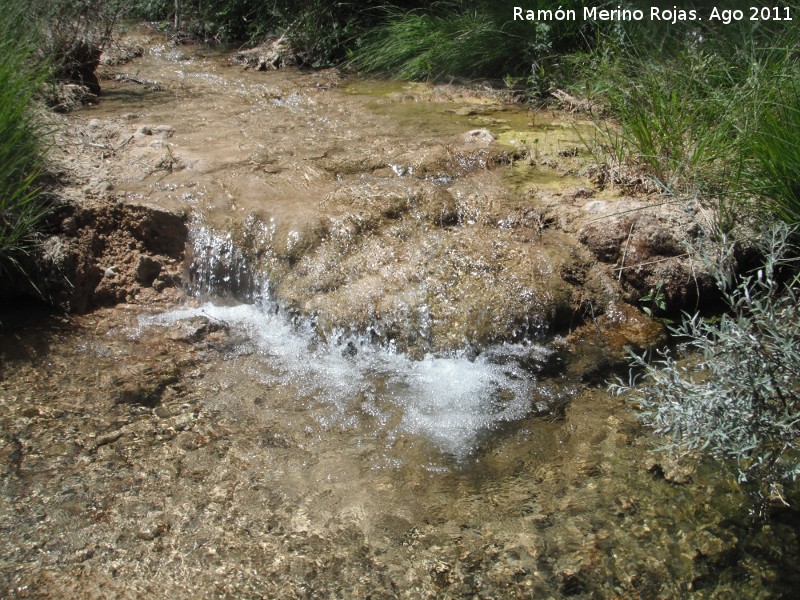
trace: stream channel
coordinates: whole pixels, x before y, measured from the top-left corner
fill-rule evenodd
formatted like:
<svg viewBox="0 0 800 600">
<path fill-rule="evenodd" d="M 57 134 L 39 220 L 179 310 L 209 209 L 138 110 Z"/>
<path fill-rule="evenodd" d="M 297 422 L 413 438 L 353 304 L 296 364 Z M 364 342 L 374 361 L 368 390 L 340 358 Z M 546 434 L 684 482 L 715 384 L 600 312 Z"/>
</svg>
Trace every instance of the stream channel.
<svg viewBox="0 0 800 600">
<path fill-rule="evenodd" d="M 0 579 L 4 597 L 479 598 L 753 598 L 786 596 L 797 583 L 797 525 L 789 517 L 746 526 L 745 496 L 718 469 L 651 452 L 659 441 L 639 427 L 632 406 L 581 375 L 600 358 L 564 359 L 570 328 L 597 306 L 607 314 L 628 310 L 615 301 L 613 272 L 606 276 L 564 225 L 537 207 L 536 199 L 573 203 L 624 201 L 617 192 L 597 189 L 581 175 L 582 139 L 592 126 L 570 115 L 505 104 L 490 93 L 452 86 L 344 80 L 335 71 L 246 71 L 216 50 L 147 40 L 145 55 L 115 69 L 98 103 L 69 117 L 98 146 L 108 143 L 118 151 L 96 158 L 97 178 L 111 183 L 118 199 L 185 213 L 190 229 L 182 301 L 122 304 L 70 319 L 22 317 L 25 327 L 6 335 L 1 405 L 8 470 L 2 477 Z M 150 377 L 159 397 L 131 402 L 118 389 L 147 385 Z"/>
</svg>

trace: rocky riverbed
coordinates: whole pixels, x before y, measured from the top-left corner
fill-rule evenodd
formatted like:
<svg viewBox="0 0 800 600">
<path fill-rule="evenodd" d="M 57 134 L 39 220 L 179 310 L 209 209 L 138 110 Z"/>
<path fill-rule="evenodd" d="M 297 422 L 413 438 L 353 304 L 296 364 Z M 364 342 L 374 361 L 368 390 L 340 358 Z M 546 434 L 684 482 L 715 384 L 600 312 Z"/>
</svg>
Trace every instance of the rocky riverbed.
<svg viewBox="0 0 800 600">
<path fill-rule="evenodd" d="M 786 509 L 770 521 L 746 526 L 742 492 L 713 467 L 649 452 L 658 442 L 638 427 L 632 407 L 596 385 L 625 363 L 625 347 L 648 348 L 662 340 L 662 325 L 637 309 L 646 293 L 657 289 L 671 309 L 690 308 L 712 286 L 689 244 L 705 239 L 713 224 L 712 207 L 622 191 L 612 174 L 594 166 L 584 143 L 592 124 L 570 114 L 528 110 L 482 88 L 348 80 L 336 71 L 249 71 L 217 49 L 172 45 L 157 33 L 135 28 L 126 35 L 129 62 L 110 60 L 101 75 L 105 92 L 93 105 L 63 117 L 56 154 L 64 186 L 46 247 L 47 274 L 41 287 L 69 316 L 6 305 L 0 318 L 0 492 L 0 589 L 9 597 L 635 597 L 774 597 L 792 590 L 797 552 L 797 514 Z"/>
</svg>

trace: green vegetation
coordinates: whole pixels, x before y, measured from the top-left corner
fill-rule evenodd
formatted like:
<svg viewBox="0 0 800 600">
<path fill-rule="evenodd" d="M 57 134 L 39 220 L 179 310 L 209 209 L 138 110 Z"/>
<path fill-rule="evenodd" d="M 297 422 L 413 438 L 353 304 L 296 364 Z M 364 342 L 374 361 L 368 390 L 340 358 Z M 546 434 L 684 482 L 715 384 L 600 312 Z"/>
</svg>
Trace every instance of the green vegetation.
<svg viewBox="0 0 800 600">
<path fill-rule="evenodd" d="M 786 268 L 791 266 L 790 228 L 781 225 L 764 236 L 764 265 L 746 277 L 738 277 L 733 273 L 732 245 L 728 244 L 722 256 L 707 257 L 730 311 L 714 323 L 696 316 L 686 318 L 674 332 L 683 342 L 676 353 L 662 352 L 661 359 L 653 363 L 635 356 L 635 365 L 643 374 L 643 381 L 618 382 L 611 389 L 627 395 L 641 406 L 644 422 L 670 438 L 664 449 L 677 453 L 701 449 L 720 459 L 732 459 L 737 463 L 740 482 L 749 482 L 749 488 L 760 501 L 782 496 L 783 484 L 792 482 L 800 473 L 800 294 L 800 274 L 796 273 L 786 281 Z M 681 360 L 691 354 L 692 360 Z"/>
<path fill-rule="evenodd" d="M 619 122 L 619 128 L 602 126 L 603 141 L 612 148 L 609 155 L 621 163 L 635 166 L 637 171 L 645 173 L 666 191 L 696 192 L 699 186 L 716 181 L 715 172 L 720 163 L 732 157 L 730 130 L 724 120 L 725 112 L 708 114 L 703 103 L 689 96 L 671 80 L 659 73 L 645 72 L 643 78 L 614 102 L 609 104 Z"/>
<path fill-rule="evenodd" d="M 127 15 L 160 22 L 173 27 L 176 4 L 180 6 L 182 29 L 216 42 L 259 42 L 268 37 L 284 36 L 290 43 L 301 61 L 310 66 L 324 66 L 342 62 L 349 49 L 359 44 L 359 37 L 380 21 L 380 14 L 387 4 L 382 0 L 368 0 L 357 3 L 316 0 L 266 0 L 259 2 L 244 0 L 207 0 L 199 1 L 179 0 L 138 0 L 130 3 Z M 392 5 L 404 9 L 413 9 L 428 4 L 420 0 L 402 0 Z"/>
<path fill-rule="evenodd" d="M 38 0 L 25 6 L 26 14 L 9 2 L 0 6 L 0 273 L 19 268 L 20 258 L 31 250 L 44 211 L 37 182 L 43 167 L 43 127 L 34 115 L 33 101 L 48 75 L 96 87 L 95 66 L 120 14 L 160 21 L 217 41 L 256 41 L 283 35 L 302 62 L 313 67 L 342 63 L 364 72 L 412 79 L 485 78 L 526 90 L 532 101 L 547 102 L 555 86 L 589 102 L 599 120 L 595 156 L 651 180 L 664 194 L 717 201 L 721 239 L 746 215 L 756 214 L 764 221 L 800 224 L 800 27 L 800 1 L 786 2 L 794 21 L 745 19 L 732 24 L 717 22 L 585 21 L 581 2 L 530 1 L 525 9 L 574 10 L 581 16 L 574 20 L 513 21 L 514 2 L 481 0 L 329 2 L 318 0 L 64 0 L 54 3 Z M 679 349 L 703 357 L 693 367 L 666 353 L 656 364 L 636 358 L 647 385 L 619 384 L 616 390 L 634 395 L 645 411 L 645 421 L 670 437 L 669 447 L 675 451 L 705 449 L 717 457 L 735 459 L 743 480 L 754 481 L 763 497 L 780 493 L 780 485 L 800 473 L 796 444 L 800 420 L 798 278 L 788 260 L 790 228 L 766 236 L 764 268 L 738 281 L 724 260 L 718 274 L 719 285 L 731 311 L 715 323 L 688 317 L 675 333 L 688 341 Z M 648 311 L 658 307 L 663 298 L 657 288 L 642 299 Z M 618 8 L 618 2 L 597 2 L 597 8 Z M 36 40 L 22 33 L 35 30 Z M 709 6 L 698 3 L 705 15 Z"/>
<path fill-rule="evenodd" d="M 62 81 L 81 84 L 94 93 L 101 92 L 95 72 L 102 49 L 110 40 L 113 28 L 126 4 L 123 0 L 60 0 L 56 2 L 36 0 L 28 3 L 3 3 L 0 7 L 0 277 L 28 276 L 23 266 L 24 258 L 34 252 L 38 229 L 49 209 L 42 198 L 41 176 L 46 167 L 45 160 L 47 133 L 42 115 L 38 113 L 45 101 L 56 105 L 59 100 L 55 82 Z"/>
<path fill-rule="evenodd" d="M 783 95 L 766 114 L 759 127 L 750 140 L 753 164 L 750 170 L 755 185 L 754 190 L 765 199 L 771 211 L 782 220 L 792 223 L 800 223 L 800 83 L 796 80 L 788 85 Z"/>
<path fill-rule="evenodd" d="M 37 112 L 37 99 L 45 99 L 49 94 L 47 84 L 59 80 L 80 83 L 98 94 L 100 86 L 94 73 L 103 46 L 110 38 L 112 29 L 120 12 L 121 4 L 104 0 L 61 0 L 55 3 L 42 0 L 29 3 L 3 3 L 0 7 L 0 277 L 27 276 L 23 266 L 24 258 L 34 250 L 38 228 L 47 213 L 47 205 L 42 199 L 41 176 L 45 168 L 46 132 L 43 120 Z"/>
<path fill-rule="evenodd" d="M 484 78 L 526 89 L 531 98 L 545 101 L 555 86 L 600 108 L 603 120 L 596 147 L 607 163 L 648 178 L 669 195 L 710 196 L 719 199 L 721 228 L 729 229 L 741 212 L 754 206 L 790 222 L 797 222 L 797 93 L 800 88 L 800 33 L 791 20 L 750 20 L 746 2 L 726 2 L 726 9 L 743 8 L 743 20 L 730 23 L 709 20 L 707 4 L 686 2 L 678 8 L 696 8 L 705 18 L 701 21 L 657 22 L 649 19 L 649 3 L 598 2 L 596 8 L 643 8 L 648 17 L 641 21 L 585 21 L 582 2 L 543 0 L 528 3 L 523 9 L 575 11 L 577 19 L 513 20 L 515 2 L 478 0 L 332 2 L 317 0 L 270 0 L 256 3 L 239 0 L 131 0 L 129 14 L 172 24 L 179 3 L 184 28 L 215 40 L 254 40 L 284 35 L 302 62 L 314 66 L 344 63 L 363 72 L 412 79 Z M 794 0 L 784 5 L 798 18 L 800 3 Z M 660 3 L 671 10 L 675 3 Z"/>
<path fill-rule="evenodd" d="M 37 225 L 45 213 L 45 209 L 39 198 L 40 189 L 37 180 L 43 169 L 44 161 L 43 127 L 33 112 L 33 100 L 48 73 L 44 67 L 31 62 L 29 58 L 35 49 L 34 40 L 24 35 L 28 29 L 22 12 L 4 3 L 0 8 L 0 276 L 10 271 L 19 271 L 19 259 L 32 248 Z"/>
<path fill-rule="evenodd" d="M 472 12 L 431 14 L 427 11 L 407 12 L 394 9 L 387 12 L 387 23 L 370 33 L 369 40 L 354 56 L 352 64 L 365 72 L 391 72 L 401 78 L 412 79 L 438 78 L 455 75 L 473 76 L 498 71 L 497 67 L 509 58 L 503 43 L 510 39 L 496 25 L 488 15 Z"/>
<path fill-rule="evenodd" d="M 51 69 L 51 76 L 55 79 L 87 86 L 92 93 L 100 94 L 100 87 L 95 73 L 102 51 L 109 42 L 116 24 L 128 4 L 123 0 L 34 0 L 27 5 L 27 26 L 36 36 L 36 57 L 42 62 L 47 62 Z"/>
<path fill-rule="evenodd" d="M 625 53 L 606 53 L 585 59 L 599 76 L 593 91 L 596 101 L 607 107 L 607 115 L 618 122 L 618 127 L 602 128 L 602 143 L 609 158 L 638 167 L 670 194 L 716 196 L 723 210 L 720 223 L 724 228 L 756 199 L 759 208 L 778 209 L 774 201 L 777 190 L 783 189 L 783 205 L 789 188 L 765 184 L 764 176 L 775 168 L 792 178 L 791 153 L 797 153 L 796 111 L 792 108 L 800 80 L 799 32 L 785 23 L 748 23 L 727 29 L 718 27 L 680 33 L 679 27 L 664 37 L 651 36 L 649 42 L 639 41 Z M 776 210 L 775 215 L 789 222 L 798 222 L 789 210 Z M 580 92 L 580 83 L 573 91 Z"/>
<path fill-rule="evenodd" d="M 519 80 L 534 88 L 542 88 L 553 74 L 557 56 L 561 52 L 573 52 L 586 48 L 585 34 L 589 32 L 589 25 L 576 21 L 530 22 L 512 21 L 514 2 L 473 2 L 443 1 L 431 3 L 423 9 L 410 11 L 395 7 L 385 8 L 381 20 L 350 53 L 352 66 L 367 73 L 387 73 L 404 78 L 417 79 L 440 79 L 450 77 L 481 77 L 498 80 L 502 78 Z M 565 9 L 578 7 L 578 2 L 549 3 L 540 1 L 539 6 Z"/>
</svg>

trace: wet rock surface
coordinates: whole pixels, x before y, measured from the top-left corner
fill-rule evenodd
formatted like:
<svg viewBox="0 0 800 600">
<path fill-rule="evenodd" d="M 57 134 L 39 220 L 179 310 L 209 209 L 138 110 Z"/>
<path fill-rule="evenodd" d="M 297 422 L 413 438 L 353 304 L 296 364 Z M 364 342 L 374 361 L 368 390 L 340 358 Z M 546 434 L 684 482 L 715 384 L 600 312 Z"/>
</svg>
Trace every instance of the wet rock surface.
<svg viewBox="0 0 800 600">
<path fill-rule="evenodd" d="M 300 62 L 288 43 L 284 38 L 279 38 L 274 40 L 268 41 L 256 47 L 240 51 L 234 55 L 231 62 L 259 71 L 266 71 L 279 69 L 287 67 L 295 66 Z"/>
<path fill-rule="evenodd" d="M 103 101 L 69 117 L 56 149 L 67 183 L 45 247 L 52 298 L 73 311 L 95 311 L 67 319 L 24 312 L 0 314 L 0 532 L 0 595 L 15 597 L 665 597 L 767 597 L 792 589 L 797 536 L 792 512 L 756 531 L 740 528 L 742 493 L 705 467 L 652 459 L 652 439 L 640 431 L 628 406 L 587 384 L 623 362 L 626 348 L 645 349 L 661 340 L 662 326 L 631 306 L 652 289 L 663 289 L 671 308 L 688 306 L 704 283 L 702 268 L 683 248 L 705 235 L 704 207 L 630 197 L 591 183 L 570 117 L 504 106 L 495 95 L 459 87 L 377 82 L 342 84 L 337 72 L 244 71 L 207 47 L 174 47 L 149 31 L 132 33 L 131 46 L 145 49 L 124 74 L 107 61 Z M 237 321 L 206 312 L 206 304 L 166 319 L 162 311 L 193 303 L 184 290 L 234 307 L 245 299 L 266 312 Z M 465 402 L 479 389 L 493 416 L 483 421 L 448 404 L 440 414 L 427 405 L 473 377 L 476 387 L 454 397 Z M 451 419 L 433 432 L 470 445 L 458 455 L 430 434 L 431 413 Z M 421 404 L 401 404 L 415 385 L 429 394 Z M 521 402 L 506 389 L 484 387 L 495 378 L 526 394 Z M 260 327 L 278 316 L 280 338 Z M 369 373 L 361 366 L 381 351 L 383 357 Z"/>
<path fill-rule="evenodd" d="M 115 78 L 117 61 L 109 59 L 101 74 L 109 82 L 102 102 L 87 113 L 73 115 L 55 154 L 73 183 L 64 190 L 69 208 L 46 246 L 52 272 L 75 287 L 54 284 L 50 295 L 73 311 L 156 296 L 181 284 L 180 259 L 191 227 L 190 283 L 195 290 L 253 300 L 269 280 L 269 293 L 287 309 L 317 321 L 322 337 L 340 330 L 371 332 L 413 352 L 482 348 L 493 342 L 562 334 L 600 317 L 623 300 L 635 305 L 648 294 L 662 293 L 669 314 L 691 307 L 714 287 L 702 263 L 692 255 L 692 244 L 706 237 L 711 224 L 703 206 L 626 197 L 578 175 L 588 168 L 576 129 L 585 125 L 566 115 L 534 112 L 501 103 L 496 94 L 456 87 L 390 83 L 342 85 L 339 73 L 303 73 L 286 69 L 268 75 L 239 70 L 208 49 L 169 46 L 152 33 L 135 31 L 119 47 L 146 49 L 136 60 L 137 81 Z M 189 227 L 176 215 L 193 215 Z"/>
</svg>

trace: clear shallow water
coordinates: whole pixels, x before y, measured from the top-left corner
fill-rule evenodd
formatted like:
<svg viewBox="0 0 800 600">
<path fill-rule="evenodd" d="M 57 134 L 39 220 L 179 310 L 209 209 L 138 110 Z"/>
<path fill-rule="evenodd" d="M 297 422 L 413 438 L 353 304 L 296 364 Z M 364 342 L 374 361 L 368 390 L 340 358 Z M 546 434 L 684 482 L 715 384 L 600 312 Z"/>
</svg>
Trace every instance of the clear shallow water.
<svg viewBox="0 0 800 600">
<path fill-rule="evenodd" d="M 750 598 L 789 597 L 797 587 L 797 516 L 788 510 L 771 521 L 744 526 L 743 493 L 713 466 L 683 473 L 666 457 L 650 452 L 657 441 L 639 428 L 632 407 L 604 392 L 538 372 L 549 351 L 537 344 L 492 346 L 479 353 L 406 356 L 380 336 L 355 336 L 284 315 L 267 302 L 231 305 L 219 303 L 143 316 L 129 307 L 77 317 L 69 328 L 34 322 L 2 338 L 0 392 L 1 455 L 7 468 L 0 472 L 0 575 L 4 593 L 24 597 L 241 597 Z M 427 127 L 450 134 L 469 125 L 528 130 L 528 114 L 469 114 L 441 101 L 431 112 L 420 102 L 391 101 L 365 109 L 359 98 L 309 84 L 309 73 L 242 73 L 217 58 L 191 60 L 192 49 L 161 48 L 133 67 L 165 89 L 157 94 L 112 94 L 86 117 L 120 119 L 120 144 L 141 125 L 166 123 L 177 131 L 167 142 L 186 168 L 170 172 L 125 170 L 117 187 L 154 203 L 205 212 L 216 231 L 232 230 L 248 215 L 263 209 L 286 231 L 302 232 L 324 197 L 340 184 L 333 173 L 372 169 L 372 154 L 391 167 L 441 143 L 437 137 L 419 145 Z M 227 238 L 219 240 L 208 230 L 195 236 L 209 259 L 194 266 L 199 293 L 266 298 L 258 271 Z M 115 403 L 114 390 L 152 372 L 165 372 L 169 382 L 157 407 Z M 198 315 L 225 321 L 230 331 L 217 342 L 189 344 L 169 338 L 171 329 Z M 143 164 L 165 153 L 147 137 L 131 141 Z M 555 184 L 532 168 L 510 183 L 516 189 Z M 263 238 L 261 261 L 269 267 L 274 228 L 255 233 Z M 365 85 L 366 93 L 384 96 L 406 85 Z M 572 401 L 553 414 L 546 408 L 566 395 Z M 476 263 L 463 253 L 466 274 Z M 483 302 L 472 316 L 487 314 Z"/>
<path fill-rule="evenodd" d="M 219 415 L 220 425 L 234 436 L 235 456 L 247 457 L 247 465 L 233 479 L 262 479 L 281 494 L 280 509 L 291 515 L 273 541 L 309 536 L 317 541 L 288 559 L 293 565 L 340 551 L 348 562 L 365 552 L 371 566 L 340 573 L 326 569 L 301 576 L 303 586 L 340 593 L 383 591 L 388 596 L 471 595 L 493 591 L 505 597 L 721 597 L 768 598 L 786 586 L 786 566 L 794 533 L 784 521 L 746 527 L 743 492 L 720 478 L 718 469 L 684 465 L 652 452 L 654 442 L 638 427 L 631 407 L 605 393 L 538 373 L 553 351 L 543 344 L 500 344 L 475 355 L 467 351 L 411 358 L 380 337 L 332 331 L 321 337 L 313 320 L 290 317 L 268 300 L 266 275 L 253 275 L 241 254 L 231 245 L 222 263 L 200 258 L 193 271 L 218 273 L 196 289 L 204 299 L 241 280 L 263 291 L 245 293 L 260 300 L 247 304 L 206 301 L 194 307 L 140 317 L 134 338 L 143 338 L 201 317 L 226 326 L 230 340 L 223 359 L 207 366 L 201 403 Z M 200 227 L 195 236 L 204 247 L 225 245 L 225 240 Z M 234 505 L 237 512 L 252 516 L 262 497 L 258 494 Z M 779 546 L 788 550 L 780 559 L 768 555 Z M 281 585 L 298 585 L 278 574 Z"/>
<path fill-rule="evenodd" d="M 725 482 L 716 466 L 687 471 L 682 484 L 664 479 L 655 464 L 670 472 L 668 457 L 651 453 L 653 440 L 640 430 L 629 407 L 603 390 L 579 389 L 559 419 L 526 413 L 507 423 L 481 399 L 542 384 L 530 376 L 518 382 L 514 348 L 471 361 L 460 357 L 414 360 L 365 343 L 353 357 L 346 341 L 321 345 L 306 331 L 248 305 L 206 306 L 149 315 L 117 309 L 78 318 L 70 331 L 39 323 L 3 339 L 2 350 L 40 348 L 40 360 L 9 358 L 0 385 L 0 423 L 25 449 L 20 474 L 0 473 L 0 523 L 7 541 L 0 553 L 2 583 L 21 597 L 203 596 L 209 588 L 233 597 L 473 597 L 638 597 L 761 598 L 790 597 L 797 538 L 791 510 L 766 523 L 743 526 L 742 490 Z M 175 365 L 181 374 L 154 409 L 114 403 L 110 399 L 119 378 L 134 381 L 144 364 L 152 372 Z M 205 314 L 227 321 L 229 333 L 190 344 L 172 337 L 192 316 Z M 457 459 L 448 450 L 470 452 Z"/>
<path fill-rule="evenodd" d="M 247 336 L 238 351 L 253 350 L 268 364 L 269 370 L 261 375 L 265 381 L 294 386 L 303 397 L 311 397 L 328 407 L 331 420 L 346 423 L 359 411 L 367 411 L 391 438 L 406 433 L 424 435 L 444 453 L 461 460 L 475 450 L 481 434 L 535 412 L 546 412 L 551 400 L 547 391 L 538 388 L 535 373 L 525 370 L 519 363 L 543 362 L 549 353 L 545 347 L 533 344 L 499 345 L 471 359 L 461 352 L 450 356 L 426 356 L 420 360 L 413 360 L 388 345 L 376 345 L 359 336 L 335 335 L 330 342 L 320 342 L 309 324 L 293 325 L 277 310 L 255 304 L 224 306 L 207 303 L 195 308 L 178 310 L 142 319 L 143 326 L 170 324 L 194 317 L 205 317 L 239 330 Z"/>
</svg>

